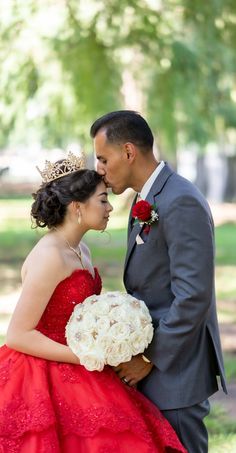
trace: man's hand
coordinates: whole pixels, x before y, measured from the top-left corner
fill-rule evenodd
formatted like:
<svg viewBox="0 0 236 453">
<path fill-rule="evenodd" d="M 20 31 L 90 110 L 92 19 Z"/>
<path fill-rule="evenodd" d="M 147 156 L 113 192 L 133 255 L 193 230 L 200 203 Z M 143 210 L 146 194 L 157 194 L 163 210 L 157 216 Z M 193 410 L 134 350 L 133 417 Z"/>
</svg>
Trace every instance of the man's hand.
<svg viewBox="0 0 236 453">
<path fill-rule="evenodd" d="M 131 386 L 134 386 L 151 372 L 153 365 L 152 363 L 147 363 L 142 359 L 142 355 L 138 353 L 138 355 L 132 357 L 132 359 L 128 362 L 122 363 L 117 366 L 118 367 L 113 367 L 114 370 L 122 381 Z"/>
</svg>

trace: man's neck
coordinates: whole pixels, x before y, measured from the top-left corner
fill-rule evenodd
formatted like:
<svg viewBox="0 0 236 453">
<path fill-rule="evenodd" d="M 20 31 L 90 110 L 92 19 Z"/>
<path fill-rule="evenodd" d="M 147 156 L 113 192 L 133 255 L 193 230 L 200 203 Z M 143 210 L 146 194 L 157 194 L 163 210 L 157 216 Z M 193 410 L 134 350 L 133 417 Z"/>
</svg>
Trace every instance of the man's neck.
<svg viewBox="0 0 236 453">
<path fill-rule="evenodd" d="M 142 188 L 144 185 L 148 180 L 152 174 L 156 169 L 160 163 L 160 162 L 157 161 L 153 159 L 149 164 L 145 163 L 145 160 L 142 164 L 142 166 L 140 163 L 140 169 L 141 169 L 136 176 L 136 177 L 132 186 L 133 189 L 137 192 L 141 192 Z"/>
</svg>

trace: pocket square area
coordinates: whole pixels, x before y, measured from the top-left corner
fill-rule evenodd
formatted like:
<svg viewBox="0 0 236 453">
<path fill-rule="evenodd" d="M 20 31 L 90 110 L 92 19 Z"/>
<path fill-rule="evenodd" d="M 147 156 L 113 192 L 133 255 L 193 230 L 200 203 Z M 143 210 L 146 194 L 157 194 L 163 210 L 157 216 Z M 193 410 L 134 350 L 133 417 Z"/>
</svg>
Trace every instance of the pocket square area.
<svg viewBox="0 0 236 453">
<path fill-rule="evenodd" d="M 139 234 L 137 234 L 136 238 L 136 242 L 138 245 L 143 244 L 144 244 L 144 242 L 142 238 L 141 238 Z"/>
</svg>

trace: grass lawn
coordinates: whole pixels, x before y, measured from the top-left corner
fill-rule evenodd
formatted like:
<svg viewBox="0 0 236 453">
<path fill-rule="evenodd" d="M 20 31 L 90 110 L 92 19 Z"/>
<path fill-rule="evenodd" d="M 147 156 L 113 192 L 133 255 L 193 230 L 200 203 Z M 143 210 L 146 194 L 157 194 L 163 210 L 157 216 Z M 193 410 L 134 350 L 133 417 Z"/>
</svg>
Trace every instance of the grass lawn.
<svg viewBox="0 0 236 453">
<path fill-rule="evenodd" d="M 236 266 L 236 225 L 232 223 L 228 223 L 217 227 L 216 230 L 216 242 L 217 246 L 216 251 L 216 262 L 218 266 Z"/>
<path fill-rule="evenodd" d="M 236 452 L 236 434 L 231 433 L 227 435 L 224 431 L 222 434 L 215 435 L 213 436 L 209 435 L 209 453 L 232 453 Z"/>
<path fill-rule="evenodd" d="M 224 411 L 221 406 L 214 406 L 211 410 L 210 416 L 206 420 L 206 425 L 208 430 L 209 436 L 209 453 L 231 453 L 236 452 L 236 427 L 235 422 L 228 418 L 227 414 Z"/>
</svg>

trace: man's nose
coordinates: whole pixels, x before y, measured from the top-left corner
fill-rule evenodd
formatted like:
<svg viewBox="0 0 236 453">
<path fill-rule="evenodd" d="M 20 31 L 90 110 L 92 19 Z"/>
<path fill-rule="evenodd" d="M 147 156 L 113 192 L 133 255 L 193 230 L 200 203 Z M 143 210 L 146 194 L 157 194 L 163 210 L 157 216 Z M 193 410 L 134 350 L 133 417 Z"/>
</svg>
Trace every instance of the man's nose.
<svg viewBox="0 0 236 453">
<path fill-rule="evenodd" d="M 98 173 L 103 176 L 105 175 L 105 170 L 102 163 L 99 161 L 97 161 L 96 168 Z"/>
</svg>

